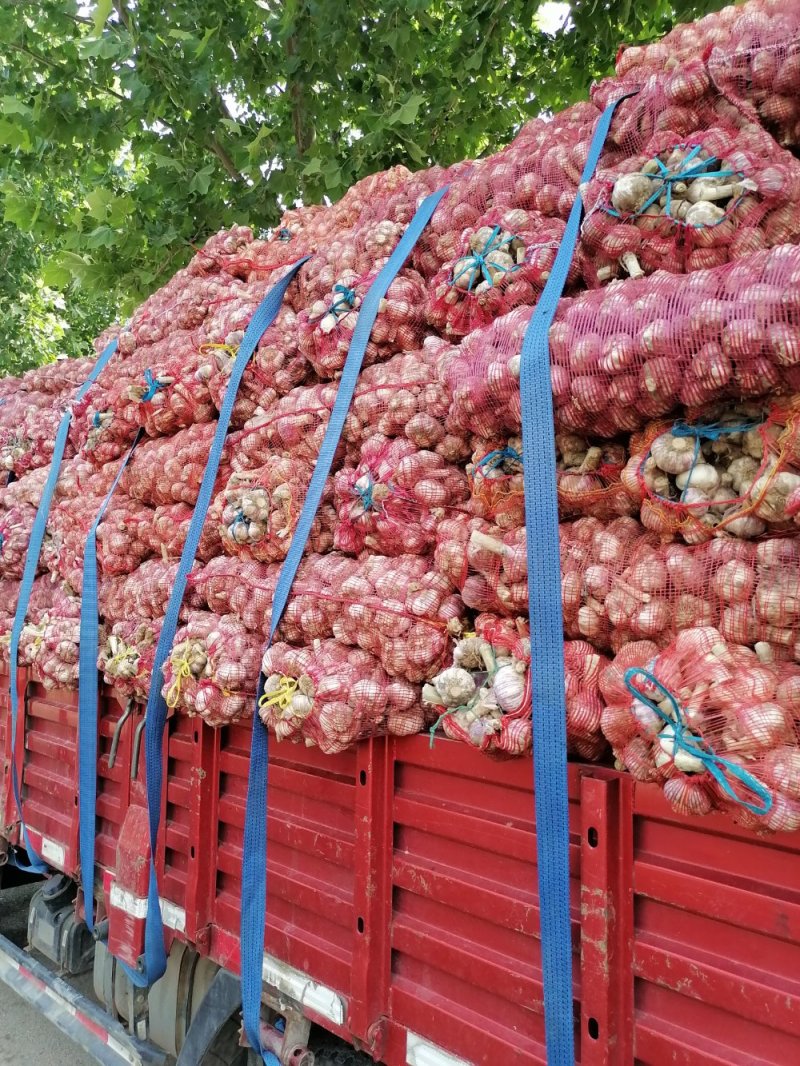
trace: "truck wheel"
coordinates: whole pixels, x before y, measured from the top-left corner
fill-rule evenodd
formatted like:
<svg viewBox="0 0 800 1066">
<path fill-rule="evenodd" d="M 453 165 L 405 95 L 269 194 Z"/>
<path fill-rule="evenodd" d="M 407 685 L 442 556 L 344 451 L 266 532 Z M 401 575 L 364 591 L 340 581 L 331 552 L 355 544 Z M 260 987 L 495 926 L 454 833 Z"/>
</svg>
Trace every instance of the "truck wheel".
<svg viewBox="0 0 800 1066">
<path fill-rule="evenodd" d="M 239 1022 L 235 1019 L 231 1019 L 221 1030 L 212 1047 L 203 1057 L 198 1066 L 248 1066 L 248 1049 L 240 1046 L 238 1042 L 239 1032 Z"/>
<path fill-rule="evenodd" d="M 332 1037 L 324 1037 L 318 1041 L 312 1041 L 310 1046 L 315 1058 L 315 1066 L 376 1066 L 375 1060 L 365 1053 L 357 1051 L 343 1042 Z"/>
</svg>

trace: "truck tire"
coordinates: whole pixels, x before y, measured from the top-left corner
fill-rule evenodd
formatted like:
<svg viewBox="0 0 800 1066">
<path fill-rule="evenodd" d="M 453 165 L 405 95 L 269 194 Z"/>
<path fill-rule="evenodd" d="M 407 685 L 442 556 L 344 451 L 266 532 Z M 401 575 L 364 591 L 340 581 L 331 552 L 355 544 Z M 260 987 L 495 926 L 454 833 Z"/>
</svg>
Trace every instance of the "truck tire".
<svg viewBox="0 0 800 1066">
<path fill-rule="evenodd" d="M 212 1047 L 206 1052 L 198 1066 L 247 1066 L 248 1060 L 248 1049 L 238 1045 L 239 1027 L 238 1021 L 232 1018 L 221 1030 Z"/>
<path fill-rule="evenodd" d="M 376 1066 L 375 1060 L 365 1053 L 358 1051 L 333 1037 L 324 1037 L 316 1042 L 312 1040 L 310 1047 L 315 1057 L 315 1066 Z"/>
</svg>

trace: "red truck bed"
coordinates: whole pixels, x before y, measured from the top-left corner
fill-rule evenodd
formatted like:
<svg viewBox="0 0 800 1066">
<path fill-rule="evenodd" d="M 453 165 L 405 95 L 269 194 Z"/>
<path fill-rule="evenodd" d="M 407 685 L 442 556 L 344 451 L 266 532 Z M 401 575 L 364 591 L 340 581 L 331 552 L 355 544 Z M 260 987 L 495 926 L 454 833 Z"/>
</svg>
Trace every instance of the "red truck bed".
<svg viewBox="0 0 800 1066">
<path fill-rule="evenodd" d="M 303 1004 L 309 1017 L 343 1036 L 361 1041 L 389 1066 L 450 1066 L 454 1063 L 533 1065 L 545 1061 L 530 760 L 494 761 L 452 741 L 417 738 L 376 740 L 335 758 L 293 745 L 271 745 L 266 977 Z M 612 771 L 576 764 L 570 770 L 575 985 L 578 1053 L 581 1064 L 675 1063 L 696 1066 L 800 1062 L 800 834 L 758 839 L 719 815 L 691 821 L 672 814 L 658 791 Z M 169 722 L 166 820 L 157 861 L 169 930 L 229 969 L 238 972 L 239 885 L 250 725 L 245 723 L 215 731 L 180 716 Z M 25 737 L 16 745 L 25 816 L 33 840 L 57 868 L 77 876 L 76 696 L 49 692 L 28 678 Z M 131 781 L 134 735 L 141 707 L 122 726 L 114 768 L 107 757 L 124 707 L 105 689 L 102 696 L 97 853 L 117 947 L 135 959 L 142 921 L 136 918 L 147 880 L 129 891 L 142 852 L 143 764 Z M 8 733 L 0 706 L 6 836 L 15 839 Z"/>
</svg>

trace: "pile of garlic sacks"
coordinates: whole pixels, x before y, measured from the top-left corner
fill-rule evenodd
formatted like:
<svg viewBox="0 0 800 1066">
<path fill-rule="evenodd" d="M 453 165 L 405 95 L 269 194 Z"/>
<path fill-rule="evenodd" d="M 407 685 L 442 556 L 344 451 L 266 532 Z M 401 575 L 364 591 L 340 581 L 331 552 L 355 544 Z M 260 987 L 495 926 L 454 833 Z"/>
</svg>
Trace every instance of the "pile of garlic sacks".
<svg viewBox="0 0 800 1066">
<path fill-rule="evenodd" d="M 174 713 L 200 717 L 213 729 L 257 713 L 277 739 L 335 754 L 367 737 L 428 732 L 500 758 L 531 751 L 533 684 L 528 597 L 525 470 L 520 382 L 522 345 L 531 314 L 552 270 L 574 199 L 580 190 L 586 215 L 549 334 L 559 516 L 567 739 L 576 759 L 603 761 L 661 788 L 676 810 L 689 815 L 724 810 L 757 831 L 800 829 L 800 175 L 796 69 L 787 50 L 800 44 L 800 0 L 752 0 L 619 55 L 616 75 L 593 86 L 589 99 L 526 125 L 512 143 L 483 159 L 412 173 L 401 165 L 358 182 L 335 205 L 294 207 L 267 236 L 240 225 L 214 235 L 168 283 L 95 343 L 98 353 L 115 336 L 119 350 L 78 404 L 74 396 L 92 361 L 63 362 L 0 381 L 0 457 L 9 482 L 0 491 L 0 578 L 5 592 L 0 655 L 6 653 L 27 546 L 61 417 L 71 409 L 71 425 L 23 631 L 19 659 L 51 687 L 76 686 L 84 541 L 129 447 L 142 434 L 97 532 L 101 645 L 98 667 L 122 696 L 143 700 L 156 683 Z M 361 371 L 301 563 L 272 646 L 265 650 L 276 586 L 300 516 L 366 295 L 424 197 L 447 184 L 448 191 L 378 307 Z M 245 370 L 164 676 L 151 677 L 157 642 L 238 348 L 256 308 L 294 262 L 308 256 Z M 620 99 L 597 168 L 581 183 L 593 134 L 605 106 Z M 266 682 L 255 711 L 259 670 Z"/>
</svg>

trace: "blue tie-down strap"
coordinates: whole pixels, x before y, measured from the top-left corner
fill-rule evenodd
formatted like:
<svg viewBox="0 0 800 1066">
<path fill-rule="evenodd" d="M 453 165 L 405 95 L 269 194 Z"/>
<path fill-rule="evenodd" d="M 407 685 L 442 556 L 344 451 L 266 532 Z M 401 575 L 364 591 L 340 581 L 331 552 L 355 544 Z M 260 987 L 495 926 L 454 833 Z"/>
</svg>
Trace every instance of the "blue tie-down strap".
<svg viewBox="0 0 800 1066">
<path fill-rule="evenodd" d="M 94 886 L 98 740 L 98 713 L 99 679 L 98 674 L 99 624 L 97 549 L 97 531 L 126 467 L 143 435 L 143 430 L 139 430 L 87 534 L 84 551 L 80 624 L 79 669 L 78 765 L 79 777 L 79 833 L 81 876 L 84 896 L 85 920 L 90 932 L 94 932 Z"/>
<path fill-rule="evenodd" d="M 330 471 L 361 368 L 366 348 L 380 304 L 390 285 L 405 262 L 446 191 L 446 187 L 430 195 L 422 202 L 402 238 L 363 299 L 329 421 L 294 534 L 277 583 L 272 604 L 270 630 L 266 648 L 271 644 L 285 608 Z M 258 716 L 259 703 L 264 693 L 264 675 L 259 680 L 253 723 L 243 849 L 241 925 L 240 939 L 242 995 L 244 1026 L 251 1047 L 259 1050 L 266 1066 L 273 1061 L 261 1044 L 260 1019 L 266 912 L 268 735 Z"/>
<path fill-rule="evenodd" d="M 19 706 L 19 694 L 17 680 L 20 640 L 26 617 L 31 593 L 38 566 L 47 523 L 66 446 L 72 417 L 72 408 L 68 407 L 62 418 L 56 435 L 50 467 L 30 536 L 10 640 L 9 654 L 11 746 L 14 756 L 11 761 L 12 787 L 23 839 L 30 863 L 26 866 L 17 861 L 19 867 L 29 872 L 46 873 L 50 869 L 32 847 L 23 818 L 20 786 L 16 762 L 16 737 Z M 100 355 L 86 380 L 74 396 L 75 405 L 81 401 L 113 356 L 117 348 L 117 341 L 113 340 Z"/>
<path fill-rule="evenodd" d="M 544 1006 L 548 1066 L 574 1066 L 574 1032 L 570 898 L 566 708 L 564 683 L 563 634 L 554 425 L 548 333 L 572 263 L 584 205 L 577 193 L 553 267 L 530 320 L 522 346 L 520 379 L 523 453 L 527 461 L 523 464 L 531 644 L 531 676 L 533 719 L 533 756 Z M 597 124 L 582 177 L 582 184 L 594 174 L 619 99 L 606 109 Z"/>
<path fill-rule="evenodd" d="M 145 716 L 146 785 L 150 841 L 150 867 L 144 953 L 133 981 L 141 987 L 154 983 L 166 970 L 166 954 L 155 863 L 162 799 L 163 769 L 163 740 L 168 710 L 162 691 L 162 668 L 170 652 L 177 629 L 180 609 L 213 493 L 234 404 L 245 368 L 263 334 L 275 319 L 280 309 L 287 287 L 308 257 L 304 257 L 296 263 L 270 291 L 256 310 L 243 337 L 234 360 L 197 499 L 186 537 L 155 653 Z"/>
</svg>

